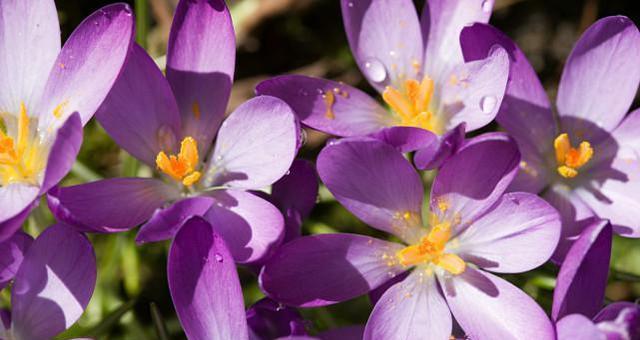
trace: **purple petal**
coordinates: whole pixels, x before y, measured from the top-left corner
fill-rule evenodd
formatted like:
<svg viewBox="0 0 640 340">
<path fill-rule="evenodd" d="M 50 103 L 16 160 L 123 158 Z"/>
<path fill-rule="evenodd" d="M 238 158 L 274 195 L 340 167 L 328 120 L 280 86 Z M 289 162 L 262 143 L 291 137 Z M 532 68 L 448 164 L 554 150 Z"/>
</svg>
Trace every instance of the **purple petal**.
<svg viewBox="0 0 640 340">
<path fill-rule="evenodd" d="M 273 257 L 262 269 L 260 280 L 263 290 L 273 299 L 289 305 L 311 307 L 327 305 L 347 300 L 365 294 L 401 272 L 405 270 L 393 261 L 396 252 L 402 249 L 402 245 L 355 234 L 323 234 L 299 238 L 283 245 Z"/>
<path fill-rule="evenodd" d="M 451 71 L 443 85 L 441 98 L 446 121 L 446 130 L 452 129 L 462 122 L 466 123 L 466 131 L 473 131 L 491 123 L 497 114 L 504 95 L 509 73 L 509 56 L 503 48 L 498 47 L 491 50 L 486 58 L 457 65 Z"/>
<path fill-rule="evenodd" d="M 35 186 L 31 186 L 18 183 L 0 187 L 0 205 L 3 209 L 0 209 L 0 242 L 5 241 L 15 233 L 26 219 L 31 210 L 37 203 L 37 199 L 40 189 Z"/>
<path fill-rule="evenodd" d="M 134 44 L 123 70 L 106 99 L 96 114 L 96 118 L 114 140 L 132 155 L 154 168 L 157 154 L 161 151 L 175 152 L 180 138 L 182 134 L 180 117 L 176 101 L 169 85 L 162 73 L 148 54 L 139 45 Z"/>
<path fill-rule="evenodd" d="M 70 224 L 83 231 L 108 233 L 128 230 L 144 222 L 151 217 L 154 211 L 164 205 L 168 200 L 178 197 L 179 194 L 175 188 L 171 187 L 156 179 L 144 178 L 112 178 L 74 186 L 53 189 L 49 192 L 48 199 L 49 207 L 57 219 Z"/>
<path fill-rule="evenodd" d="M 423 186 L 419 175 L 402 154 L 386 143 L 374 139 L 354 138 L 336 141 L 326 146 L 318 156 L 317 166 L 320 177 L 339 202 L 360 219 L 373 227 L 393 234 L 410 243 L 419 239 L 422 233 L 421 212 L 423 200 Z"/>
<path fill-rule="evenodd" d="M 167 268 L 169 287 L 175 308 L 185 333 L 189 339 L 248 339 L 247 329 L 242 292 L 234 262 L 222 238 L 216 234 L 210 224 L 198 217 L 193 217 L 179 230 L 171 246 L 168 259 Z"/>
<path fill-rule="evenodd" d="M 411 152 L 422 149 L 432 149 L 439 144 L 438 136 L 430 131 L 421 128 L 401 126 L 397 126 L 393 127 L 389 127 L 371 135 L 371 137 L 378 139 L 394 147 L 399 151 L 404 153 Z"/>
<path fill-rule="evenodd" d="M 560 239 L 558 246 L 552 258 L 555 263 L 560 264 L 564 259 L 570 247 L 579 237 L 581 233 L 586 227 L 593 222 L 594 214 L 590 208 L 578 197 L 569 189 L 560 185 L 553 185 L 541 196 L 548 202 L 559 212 L 562 220 L 562 227 Z"/>
<path fill-rule="evenodd" d="M 439 290 L 434 276 L 430 276 L 416 270 L 406 279 L 387 290 L 375 306 L 370 316 L 365 329 L 363 340 L 384 339 L 418 339 L 427 336 L 431 339 L 446 339 L 451 335 L 452 325 L 451 314 L 447 305 Z"/>
<path fill-rule="evenodd" d="M 309 215 L 315 205 L 318 194 L 319 187 L 316 172 L 314 166 L 310 162 L 299 159 L 293 162 L 289 172 L 272 186 L 272 190 L 271 197 L 274 203 L 280 210 L 283 214 L 285 219 L 285 230 L 284 243 L 301 235 L 301 230 L 302 220 Z"/>
<path fill-rule="evenodd" d="M 485 58 L 494 46 L 499 45 L 508 52 L 510 59 L 510 72 L 505 94 L 497 119 L 501 126 L 510 133 L 522 148 L 536 151 L 540 153 L 547 153 L 552 146 L 552 141 L 557 135 L 557 129 L 548 97 L 535 71 L 520 48 L 507 36 L 493 26 L 478 23 L 463 29 L 460 37 L 464 55 L 466 60 L 479 60 Z"/>
<path fill-rule="evenodd" d="M 305 325 L 305 321 L 297 310 L 293 308 L 284 306 L 277 302 L 268 298 L 263 298 L 251 306 L 246 313 L 247 323 L 253 332 L 260 335 L 260 338 L 274 339 L 280 337 L 284 337 L 300 335 L 306 335 Z"/>
<path fill-rule="evenodd" d="M 45 130 L 53 126 L 58 126 L 73 112 L 79 112 L 83 125 L 91 118 L 105 98 L 118 76 L 123 66 L 129 50 L 133 43 L 134 27 L 134 21 L 131 8 L 125 4 L 114 4 L 102 8 L 84 20 L 72 34 L 66 42 L 52 70 L 44 90 L 43 100 L 38 107 L 40 114 L 39 127 Z"/>
<path fill-rule="evenodd" d="M 581 186 L 575 189 L 575 193 L 600 217 L 610 220 L 616 233 L 626 237 L 640 237 L 640 181 L 640 161 L 635 154 L 633 158 L 615 158 L 610 165 L 600 166 L 590 170 L 588 181 Z"/>
<path fill-rule="evenodd" d="M 219 130 L 215 146 L 209 160 L 205 182 L 206 186 L 216 186 L 223 185 L 234 188 L 249 189 L 258 189 L 272 184 L 284 175 L 289 168 L 297 151 L 297 138 L 298 130 L 293 113 L 287 104 L 277 98 L 268 96 L 259 96 L 248 101 L 238 107 L 224 122 Z"/>
<path fill-rule="evenodd" d="M 479 217 L 498 201 L 517 172 L 520 158 L 516 143 L 504 133 L 487 133 L 470 140 L 453 156 L 443 164 L 433 183 L 431 195 L 431 210 L 440 220 L 453 221 L 461 221 L 454 225 L 454 235 L 465 228 Z"/>
<path fill-rule="evenodd" d="M 302 123 L 314 129 L 341 137 L 366 135 L 377 131 L 394 123 L 392 116 L 375 100 L 367 94 L 358 89 L 340 82 L 298 75 L 283 75 L 266 80 L 257 85 L 256 89 L 257 95 L 268 95 L 277 97 L 289 104 Z"/>
<path fill-rule="evenodd" d="M 457 152 L 462 145 L 464 141 L 466 127 L 466 123 L 462 123 L 450 130 L 440 137 L 437 143 L 432 144 L 428 147 L 417 150 L 414 156 L 414 162 L 417 168 L 423 170 L 429 170 L 438 168 L 451 156 Z"/>
<path fill-rule="evenodd" d="M 38 115 L 35 106 L 41 95 L 49 73 L 60 50 L 60 31 L 57 12 L 54 1 L 26 0 L 10 0 L 0 2 L 0 73 L 3 79 L 0 85 L 0 112 L 18 113 L 22 101 L 26 107 L 28 112 L 32 115 Z"/>
<path fill-rule="evenodd" d="M 0 244 L 0 290 L 2 290 L 16 274 L 23 260 L 25 253 L 33 241 L 32 237 L 25 233 L 18 231 L 10 238 Z"/>
<path fill-rule="evenodd" d="M 421 18 L 422 33 L 426 43 L 425 62 L 425 72 L 434 79 L 441 79 L 448 74 L 457 65 L 463 63 L 463 57 L 460 45 L 460 33 L 464 27 L 474 22 L 489 22 L 494 0 L 474 0 L 470 1 L 448 0 L 430 0 L 424 6 Z"/>
<path fill-rule="evenodd" d="M 640 335 L 640 308 L 637 303 L 623 302 L 617 302 L 609 305 L 599 312 L 594 319 L 597 324 L 598 329 L 603 333 L 607 335 L 607 339 L 637 339 Z"/>
<path fill-rule="evenodd" d="M 467 335 L 473 339 L 553 339 L 554 331 L 552 324 L 544 312 L 532 298 L 511 283 L 489 273 L 467 266 L 465 272 L 440 282 L 443 291 L 450 308 L 455 318 Z"/>
<path fill-rule="evenodd" d="M 247 263 L 259 261 L 266 256 L 281 242 L 284 232 L 284 220 L 279 210 L 269 202 L 255 195 L 241 190 L 216 190 L 209 195 L 216 201 L 205 216 L 214 229 L 224 240 L 236 262 Z"/>
<path fill-rule="evenodd" d="M 460 246 L 456 251 L 465 261 L 473 263 L 482 268 L 493 272 L 504 273 L 516 273 L 528 271 L 545 263 L 553 254 L 559 240 L 561 229 L 561 222 L 560 217 L 556 210 L 542 199 L 535 195 L 527 193 L 508 193 L 501 197 L 492 209 L 479 219 L 475 221 L 459 235 L 458 239 Z"/>
<path fill-rule="evenodd" d="M 318 183 L 315 168 L 311 162 L 297 158 L 292 164 L 287 174 L 275 183 L 273 184 L 271 196 L 278 207 L 284 210 L 288 208 L 293 208 L 298 211 L 304 216 L 308 216 L 315 205 L 318 193 Z"/>
<path fill-rule="evenodd" d="M 636 109 L 627 115 L 619 126 L 614 131 L 612 135 L 616 142 L 616 147 L 619 148 L 618 154 L 627 153 L 634 156 L 640 154 L 640 134 L 636 133 L 640 130 L 640 109 Z"/>
<path fill-rule="evenodd" d="M 603 303 L 608 274 L 612 242 L 612 229 L 610 224 L 603 220 L 598 220 L 585 229 L 578 240 L 570 248 L 560 268 L 554 293 L 552 315 L 553 320 L 558 320 L 569 314 L 579 313 L 591 318 L 599 311 Z"/>
<path fill-rule="evenodd" d="M 29 249 L 16 276 L 12 292 L 12 330 L 18 339 L 41 339 L 50 338 L 67 329 L 81 316 L 91 297 L 96 283 L 96 259 L 92 246 L 84 235 L 63 224 L 57 224 L 46 229 L 33 243 Z"/>
<path fill-rule="evenodd" d="M 341 0 L 343 20 L 350 46 L 358 65 L 373 87 L 381 91 L 388 85 L 397 85 L 405 78 L 415 78 L 421 71 L 420 67 L 423 56 L 423 47 L 418 16 L 412 0 L 363 0 L 359 1 Z"/>
<path fill-rule="evenodd" d="M 318 334 L 317 338 L 321 340 L 332 340 L 336 339 L 345 340 L 360 340 L 363 338 L 364 332 L 365 327 L 360 325 L 356 325 L 352 326 L 348 326 L 332 329 Z"/>
<path fill-rule="evenodd" d="M 388 289 L 407 278 L 411 274 L 410 270 L 402 273 L 391 278 L 381 285 L 370 291 L 368 295 L 371 304 L 375 305 L 380 299 Z"/>
<path fill-rule="evenodd" d="M 176 96 L 182 117 L 185 135 L 194 137 L 201 147 L 201 152 L 206 154 L 223 118 L 230 94 L 235 64 L 235 36 L 230 14 L 223 0 L 197 0 L 195 1 L 180 1 L 176 9 L 168 44 L 167 55 L 167 77 Z"/>
<path fill-rule="evenodd" d="M 45 193 L 63 179 L 71 169 L 75 161 L 81 146 L 83 138 L 83 132 L 80 117 L 78 113 L 73 113 L 57 131 L 53 144 L 49 153 L 48 159 L 43 181 L 40 190 L 40 195 Z"/>
<path fill-rule="evenodd" d="M 594 131 L 583 131 L 584 127 L 579 124 L 569 125 L 571 119 L 594 123 L 606 131 L 612 131 L 620 122 L 628 110 L 636 94 L 640 80 L 640 69 L 637 62 L 640 51 L 640 34 L 634 23 L 628 18 L 620 16 L 602 18 L 588 28 L 574 47 L 566 63 L 558 89 L 557 105 L 564 129 L 571 133 L 586 132 L 585 139 L 595 142 Z"/>
<path fill-rule="evenodd" d="M 572 314 L 563 318 L 556 324 L 557 336 L 557 340 L 571 340 L 578 339 L 601 340 L 607 340 L 604 334 L 602 334 L 591 320 L 584 316 L 579 314 Z"/>
<path fill-rule="evenodd" d="M 214 199 L 210 197 L 201 196 L 182 199 L 165 208 L 158 208 L 144 225 L 140 229 L 136 237 L 136 242 L 140 244 L 167 240 L 173 238 L 184 222 L 193 216 L 203 216 L 214 203 Z"/>
</svg>

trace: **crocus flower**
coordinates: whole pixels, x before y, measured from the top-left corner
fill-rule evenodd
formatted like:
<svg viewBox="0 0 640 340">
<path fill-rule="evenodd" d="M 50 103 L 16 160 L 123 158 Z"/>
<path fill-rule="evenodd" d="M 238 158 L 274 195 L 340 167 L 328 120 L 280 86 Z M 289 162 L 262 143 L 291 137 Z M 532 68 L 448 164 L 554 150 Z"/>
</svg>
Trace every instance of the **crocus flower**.
<svg viewBox="0 0 640 340">
<path fill-rule="evenodd" d="M 170 239 L 186 218 L 193 215 L 205 215 L 225 239 L 237 261 L 252 262 L 265 255 L 271 246 L 280 242 L 283 231 L 283 217 L 275 206 L 250 192 L 270 185 L 284 175 L 289 168 L 297 151 L 298 128 L 290 108 L 282 100 L 267 96 L 254 98 L 241 105 L 222 123 L 233 77 L 235 53 L 235 40 L 230 14 L 223 0 L 183 0 L 178 4 L 169 39 L 166 78 L 142 48 L 134 45 L 122 74 L 97 115 L 99 122 L 122 148 L 156 170 L 156 178 L 114 178 L 52 191 L 49 197 L 50 207 L 58 217 L 86 231 L 99 232 L 115 232 L 129 229 L 146 221 L 137 238 L 140 243 Z M 210 146 L 215 135 L 215 146 Z"/>
<path fill-rule="evenodd" d="M 61 50 L 60 32 L 54 0 L 7 0 L 0 2 L 0 72 L 3 78 L 0 87 L 0 208 L 0 242 L 8 239 L 18 230 L 41 196 L 65 176 L 74 162 L 82 140 L 82 126 L 91 118 L 118 76 L 133 38 L 134 22 L 130 8 L 125 3 L 106 6 L 89 17 L 73 32 Z"/>
<path fill-rule="evenodd" d="M 0 322 L 0 339 L 17 340 L 51 339 L 74 324 L 82 314 L 92 296 L 96 281 L 96 259 L 92 246 L 86 237 L 69 226 L 62 224 L 58 224 L 47 228 L 31 245 L 31 238 L 25 234 L 15 233 L 23 240 L 19 243 L 28 243 L 26 247 L 20 247 L 20 261 L 11 291 L 11 309 Z M 0 273 L 6 268 L 0 266 Z"/>
<path fill-rule="evenodd" d="M 510 80 L 507 87 L 507 94 L 496 120 L 517 140 L 523 156 L 520 173 L 511 189 L 539 193 L 560 211 L 563 218 L 563 234 L 554 261 L 561 262 L 570 245 L 580 234 L 593 215 L 610 220 L 616 233 L 628 237 L 640 237 L 640 170 L 638 129 L 640 111 L 636 110 L 625 117 L 635 97 L 640 81 L 640 34 L 634 23 L 626 17 L 616 16 L 601 19 L 587 29 L 572 50 L 562 74 L 556 100 L 557 118 L 553 113 L 552 106 L 538 78 L 522 52 L 509 38 L 491 26 L 478 24 L 465 29 L 461 35 L 466 59 L 482 58 L 485 52 L 497 43 L 510 52 L 511 61 Z"/>
<path fill-rule="evenodd" d="M 375 305 L 366 327 L 364 339 L 412 339 L 417 338 L 448 339 L 452 332 L 452 314 L 465 332 L 475 339 L 553 339 L 554 328 L 544 312 L 530 297 L 508 282 L 490 273 L 516 273 L 530 270 L 547 261 L 556 247 L 560 233 L 560 220 L 556 211 L 545 201 L 530 193 L 503 193 L 516 174 L 520 158 L 516 144 L 504 134 L 494 133 L 480 136 L 469 141 L 441 167 L 433 183 L 430 202 L 429 227 L 424 226 L 422 206 L 424 194 L 420 176 L 399 151 L 384 142 L 367 137 L 353 137 L 331 142 L 318 155 L 318 170 L 320 177 L 339 202 L 360 219 L 373 227 L 395 235 L 402 242 L 392 242 L 355 234 L 325 234 L 301 237 L 282 246 L 277 254 L 265 264 L 260 277 L 262 288 L 273 299 L 292 306 L 313 307 L 337 303 L 365 294 L 404 272 L 410 271 L 407 278 L 389 288 Z"/>
<path fill-rule="evenodd" d="M 587 226 L 568 251 L 560 269 L 555 290 L 552 311 L 552 318 L 556 323 L 557 339 L 562 340 L 578 339 L 593 340 L 610 340 L 635 339 L 640 336 L 640 307 L 636 304 L 628 302 L 615 302 L 600 310 L 604 299 L 611 253 L 612 229 L 610 222 L 592 218 Z"/>
<path fill-rule="evenodd" d="M 419 168 L 435 167 L 461 143 L 465 128 L 470 131 L 483 127 L 493 120 L 498 111 L 505 89 L 508 73 L 508 57 L 504 50 L 498 47 L 485 55 L 483 60 L 464 63 L 459 41 L 459 34 L 464 26 L 473 22 L 488 22 L 493 6 L 493 0 L 429 0 L 419 19 L 412 0 L 342 0 L 342 13 L 346 34 L 356 62 L 368 81 L 381 94 L 391 113 L 364 92 L 339 82 L 296 75 L 279 76 L 263 82 L 257 86 L 257 93 L 276 96 L 286 101 L 294 110 L 304 124 L 312 128 L 338 136 L 359 136 L 379 133 L 387 127 L 411 127 L 404 129 L 392 129 L 393 141 L 404 151 L 420 150 L 414 159 Z"/>
</svg>

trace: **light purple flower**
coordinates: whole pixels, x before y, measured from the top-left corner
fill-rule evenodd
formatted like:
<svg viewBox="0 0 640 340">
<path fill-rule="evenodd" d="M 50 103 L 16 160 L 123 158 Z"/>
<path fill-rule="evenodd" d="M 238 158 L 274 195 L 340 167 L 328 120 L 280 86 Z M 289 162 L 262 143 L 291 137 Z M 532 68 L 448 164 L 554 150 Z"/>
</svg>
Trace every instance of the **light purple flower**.
<svg viewBox="0 0 640 340">
<path fill-rule="evenodd" d="M 603 304 L 611 254 L 612 238 L 612 228 L 610 222 L 592 218 L 588 226 L 570 248 L 567 253 L 558 275 L 554 296 L 552 311 L 552 317 L 556 324 L 557 336 L 559 340 L 581 339 L 590 340 L 611 340 L 634 339 L 640 336 L 640 307 L 636 304 L 628 302 L 615 302 L 600 310 Z"/>
<path fill-rule="evenodd" d="M 350 46 L 359 67 L 369 82 L 382 96 L 391 111 L 390 113 L 374 99 L 362 91 L 339 82 L 297 75 L 278 76 L 263 82 L 257 86 L 256 93 L 276 96 L 289 103 L 303 123 L 312 128 L 338 136 L 378 135 L 384 129 L 390 127 L 408 127 L 410 128 L 391 128 L 394 138 L 381 138 L 405 151 L 418 151 L 415 161 L 419 168 L 435 168 L 460 145 L 465 130 L 470 131 L 483 127 L 494 119 L 503 97 L 508 75 L 508 56 L 501 47 L 485 53 L 483 60 L 464 63 L 459 41 L 459 34 L 465 25 L 475 22 L 488 22 L 493 5 L 493 0 L 429 0 L 419 19 L 412 0 L 342 0 L 342 15 Z M 433 149 L 441 150 L 440 144 L 445 144 L 441 151 L 434 154 Z"/>
<path fill-rule="evenodd" d="M 289 168 L 297 151 L 298 127 L 291 109 L 280 99 L 262 95 L 241 105 L 222 122 L 230 92 L 235 60 L 235 37 L 229 12 L 223 0 L 182 0 L 177 7 L 168 45 L 166 78 L 142 48 L 134 45 L 122 75 L 96 116 L 99 122 L 121 147 L 157 171 L 158 178 L 114 178 L 52 191 L 49 196 L 50 207 L 57 217 L 86 231 L 101 232 L 116 232 L 126 230 L 145 222 L 137 238 L 138 243 L 165 240 L 173 236 L 187 217 L 195 215 L 205 216 L 224 239 L 236 261 L 245 263 L 260 260 L 272 246 L 282 241 L 284 218 L 271 203 L 249 192 L 269 186 L 283 176 Z M 215 135 L 215 146 L 210 146 Z"/>
<path fill-rule="evenodd" d="M 476 339 L 533 338 L 550 339 L 554 336 L 553 326 L 544 312 L 531 298 L 510 283 L 490 273 L 516 273 L 530 270 L 546 262 L 554 251 L 560 235 L 560 220 L 556 211 L 545 201 L 530 193 L 503 193 L 516 174 L 520 158 L 516 144 L 504 134 L 496 133 L 483 135 L 469 141 L 442 166 L 433 183 L 430 202 L 429 229 L 423 226 L 423 188 L 420 176 L 400 152 L 386 143 L 368 137 L 352 137 L 330 143 L 318 156 L 318 170 L 320 177 L 341 204 L 370 226 L 397 236 L 402 244 L 354 234 L 323 234 L 298 238 L 282 246 L 279 251 L 264 267 L 260 277 L 262 288 L 274 300 L 293 306 L 314 307 L 340 302 L 365 294 L 404 272 L 410 271 L 407 278 L 389 288 L 376 303 L 365 330 L 364 339 L 402 339 L 427 337 L 435 339 L 447 339 L 452 333 L 452 314 L 467 334 Z"/>
<path fill-rule="evenodd" d="M 60 181 L 70 169 L 79 150 L 82 139 L 82 127 L 93 115 L 113 84 L 121 69 L 133 38 L 134 22 L 130 8 L 124 4 L 117 4 L 104 7 L 87 18 L 73 33 L 61 50 L 60 33 L 57 11 L 53 0 L 8 0 L 0 2 L 0 72 L 2 79 L 0 86 L 0 208 L 0 242 L 7 240 L 18 230 L 36 204 L 39 197 Z"/>
<path fill-rule="evenodd" d="M 50 339 L 67 329 L 77 321 L 89 302 L 96 284 L 96 258 L 91 244 L 84 235 L 63 224 L 58 224 L 48 228 L 26 249 L 22 249 L 24 257 L 19 265 L 11 291 L 11 310 L 0 322 L 0 338 L 21 340 Z"/>
<path fill-rule="evenodd" d="M 635 97 L 640 81 L 640 33 L 632 21 L 621 15 L 601 19 L 588 28 L 576 44 L 567 61 L 560 82 L 556 101 L 557 117 L 553 113 L 553 107 L 533 69 L 520 49 L 506 36 L 491 26 L 479 24 L 464 29 L 461 35 L 465 57 L 470 60 L 482 58 L 490 47 L 500 43 L 511 55 L 511 69 L 507 92 L 497 120 L 517 141 L 523 156 L 520 172 L 511 189 L 539 193 L 560 211 L 563 218 L 563 233 L 554 260 L 560 263 L 572 243 L 594 215 L 611 221 L 615 232 L 625 237 L 640 237 L 640 170 L 638 129 L 640 111 L 636 110 L 625 117 Z"/>
</svg>

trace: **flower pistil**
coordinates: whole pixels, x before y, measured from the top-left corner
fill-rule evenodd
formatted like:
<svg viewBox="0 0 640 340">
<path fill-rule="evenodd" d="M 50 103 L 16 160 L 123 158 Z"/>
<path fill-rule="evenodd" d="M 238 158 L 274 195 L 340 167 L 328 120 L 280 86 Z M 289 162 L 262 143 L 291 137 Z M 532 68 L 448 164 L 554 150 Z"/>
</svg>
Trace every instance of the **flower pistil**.
<svg viewBox="0 0 640 340">
<path fill-rule="evenodd" d="M 589 142 L 587 141 L 582 141 L 578 148 L 573 148 L 570 141 L 567 133 L 561 133 L 554 141 L 554 146 L 557 164 L 558 164 L 557 171 L 563 178 L 572 178 L 578 175 L 578 169 L 586 164 L 592 157 L 594 152 Z"/>
<path fill-rule="evenodd" d="M 198 164 L 199 158 L 197 143 L 194 138 L 189 136 L 182 139 L 180 151 L 178 155 L 168 155 L 163 151 L 159 152 L 156 158 L 156 165 L 162 172 L 168 175 L 175 180 L 180 182 L 186 186 L 191 186 L 199 181 L 201 174 L 196 168 Z"/>
<path fill-rule="evenodd" d="M 406 247 L 402 250 L 398 251 L 396 255 L 400 263 L 404 266 L 412 266 L 427 263 L 431 263 L 444 269 L 452 274 L 457 275 L 462 273 L 466 268 L 465 262 L 456 254 L 445 252 L 445 247 L 451 236 L 451 224 L 448 222 L 442 222 L 432 227 L 431 231 L 420 239 L 419 243 Z"/>
<path fill-rule="evenodd" d="M 406 79 L 403 84 L 405 89 L 399 90 L 391 86 L 387 86 L 383 93 L 383 99 L 390 107 L 394 111 L 399 115 L 400 120 L 399 125 L 404 126 L 419 127 L 437 133 L 441 131 L 441 126 L 431 110 L 430 106 L 434 90 L 434 82 L 429 76 L 424 76 L 421 82 L 415 79 Z"/>
</svg>

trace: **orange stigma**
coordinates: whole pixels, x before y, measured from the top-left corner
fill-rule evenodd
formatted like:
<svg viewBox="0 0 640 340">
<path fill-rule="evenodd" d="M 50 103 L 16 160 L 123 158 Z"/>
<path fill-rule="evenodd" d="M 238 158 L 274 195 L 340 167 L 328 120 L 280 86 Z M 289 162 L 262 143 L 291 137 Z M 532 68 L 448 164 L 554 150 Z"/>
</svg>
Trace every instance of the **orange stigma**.
<svg viewBox="0 0 640 340">
<path fill-rule="evenodd" d="M 593 149 L 588 141 L 582 141 L 578 148 L 573 148 L 570 141 L 567 133 L 561 133 L 554 141 L 554 146 L 557 164 L 558 164 L 557 171 L 563 178 L 572 178 L 578 175 L 578 169 L 586 164 L 592 157 L 594 152 Z"/>
<path fill-rule="evenodd" d="M 397 89 L 391 86 L 387 86 L 383 93 L 383 99 L 390 107 L 394 111 L 399 115 L 400 120 L 399 125 L 417 127 L 429 130 L 435 133 L 440 133 L 442 129 L 440 122 L 434 117 L 434 115 L 430 109 L 431 100 L 434 92 L 434 81 L 425 75 L 420 83 L 414 79 L 408 79 L 404 81 L 404 87 L 403 91 Z"/>
<path fill-rule="evenodd" d="M 186 186 L 191 186 L 199 181 L 201 174 L 200 172 L 195 170 L 198 164 L 199 158 L 197 143 L 192 137 L 186 137 L 182 140 L 179 155 L 168 155 L 163 151 L 159 152 L 156 158 L 156 165 L 162 172 L 168 175 L 175 180 L 180 182 Z"/>
<path fill-rule="evenodd" d="M 408 246 L 401 250 L 396 254 L 400 264 L 404 266 L 413 266 L 425 263 L 431 263 L 442 268 L 452 274 L 457 275 L 462 273 L 466 268 L 466 263 L 456 254 L 445 252 L 445 247 L 451 236 L 451 223 L 444 222 L 434 225 L 428 235 L 422 237 L 418 244 Z"/>
</svg>

